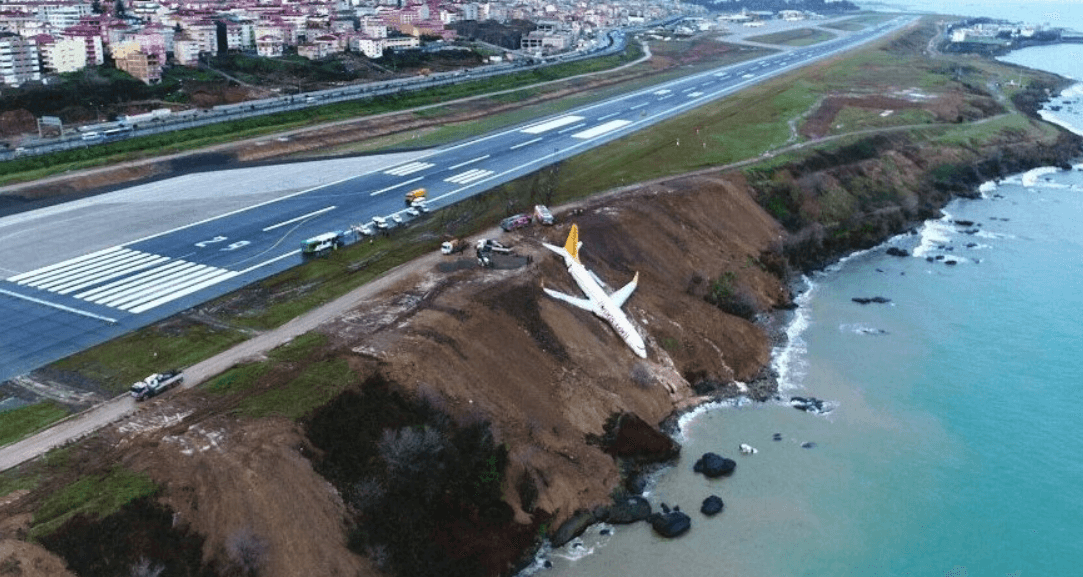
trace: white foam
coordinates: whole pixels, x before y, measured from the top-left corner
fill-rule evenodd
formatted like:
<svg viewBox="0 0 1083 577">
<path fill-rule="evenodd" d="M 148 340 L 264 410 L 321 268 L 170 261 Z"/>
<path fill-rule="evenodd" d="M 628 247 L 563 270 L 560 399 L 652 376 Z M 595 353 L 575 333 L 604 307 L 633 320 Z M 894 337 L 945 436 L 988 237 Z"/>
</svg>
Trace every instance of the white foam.
<svg viewBox="0 0 1083 577">
<path fill-rule="evenodd" d="M 1059 167 L 1045 166 L 1033 169 L 1023 174 L 1021 182 L 1023 186 L 1029 188 L 1034 186 L 1037 184 L 1038 178 L 1047 174 L 1055 173 L 1060 171 Z"/>
<path fill-rule="evenodd" d="M 546 540 L 535 554 L 533 562 L 518 573 L 516 577 L 527 577 L 548 570 L 545 566 L 546 561 L 552 559 L 561 559 L 572 563 L 589 556 L 606 547 L 616 532 L 614 526 L 606 523 L 598 523 L 588 527 L 582 536 L 575 538 L 560 548 L 553 548 L 550 542 Z M 604 529 L 606 534 L 601 534 Z"/>
<path fill-rule="evenodd" d="M 801 388 L 804 378 L 807 373 L 807 346 L 802 336 L 811 324 L 808 304 L 818 286 L 807 277 L 801 278 L 807 288 L 793 300 L 797 306 L 792 320 L 786 328 L 786 343 L 773 349 L 772 354 L 771 366 L 777 375 L 778 388 L 780 392 Z"/>
<path fill-rule="evenodd" d="M 919 232 L 921 240 L 919 244 L 912 252 L 913 256 L 917 258 L 924 258 L 930 255 L 937 247 L 950 243 L 956 230 L 953 220 L 951 215 L 945 212 L 943 217 L 939 219 L 925 221 Z"/>
<path fill-rule="evenodd" d="M 677 423 L 677 432 L 673 437 L 677 442 L 683 444 L 689 440 L 686 434 L 690 427 L 696 423 L 703 416 L 715 410 L 725 408 L 738 408 L 746 406 L 753 405 L 754 401 L 747 397 L 741 396 L 739 397 L 708 402 L 697 406 L 679 417 Z"/>
<path fill-rule="evenodd" d="M 844 323 L 839 326 L 840 331 L 859 335 L 878 336 L 889 334 L 882 329 L 881 329 L 860 323 Z"/>
<path fill-rule="evenodd" d="M 1016 236 L 1011 234 L 1005 233 L 998 233 L 985 230 L 978 231 L 973 236 L 981 238 L 996 239 L 1013 239 L 1017 238 Z M 988 245 L 981 245 L 980 246 L 985 247 Z"/>
<path fill-rule="evenodd" d="M 981 194 L 983 198 L 987 198 L 989 193 L 995 192 L 998 187 L 998 183 L 994 180 L 990 180 L 983 183 L 978 187 L 978 190 Z"/>
</svg>

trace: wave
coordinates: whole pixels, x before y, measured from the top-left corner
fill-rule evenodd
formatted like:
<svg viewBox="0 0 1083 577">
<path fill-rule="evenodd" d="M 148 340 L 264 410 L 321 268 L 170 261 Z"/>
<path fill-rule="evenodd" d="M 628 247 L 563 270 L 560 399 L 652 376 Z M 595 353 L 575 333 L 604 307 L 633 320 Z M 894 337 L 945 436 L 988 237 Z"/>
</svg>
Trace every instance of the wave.
<svg viewBox="0 0 1083 577">
<path fill-rule="evenodd" d="M 677 421 L 677 430 L 673 438 L 679 443 L 685 444 L 689 439 L 686 433 L 701 417 L 713 411 L 721 409 L 731 409 L 754 405 L 755 401 L 747 397 L 740 396 L 735 398 L 723 399 L 709 402 L 698 405 L 680 416 Z"/>
<path fill-rule="evenodd" d="M 840 332 L 850 333 L 859 335 L 878 336 L 890 334 L 887 331 L 874 327 L 860 323 L 844 323 L 839 326 Z"/>
<path fill-rule="evenodd" d="M 782 392 L 801 388 L 803 380 L 807 372 L 807 346 L 802 336 L 811 324 L 811 320 L 808 305 L 817 289 L 818 285 L 806 276 L 802 276 L 802 281 L 806 288 L 793 300 L 797 306 L 793 318 L 785 330 L 786 341 L 783 345 L 773 348 L 771 366 L 777 376 L 778 390 Z"/>
<path fill-rule="evenodd" d="M 573 539 L 563 546 L 555 549 L 547 539 L 537 550 L 531 563 L 517 573 L 517 577 L 528 577 L 549 569 L 552 559 L 560 559 L 571 562 L 577 561 L 593 554 L 606 547 L 615 534 L 615 529 L 613 525 L 606 523 L 597 523 L 588 527 L 581 536 Z"/>
<path fill-rule="evenodd" d="M 1051 166 L 1045 166 L 1032 169 L 1026 172 L 1022 175 L 1021 182 L 1022 186 L 1029 188 L 1034 187 L 1037 183 L 1039 178 L 1044 175 L 1058 172 L 1062 169 Z"/>
<path fill-rule="evenodd" d="M 919 231 L 920 239 L 919 245 L 912 251 L 912 255 L 917 258 L 925 258 L 940 247 L 949 243 L 954 237 L 956 230 L 952 215 L 943 210 L 943 218 L 926 220 Z"/>
</svg>

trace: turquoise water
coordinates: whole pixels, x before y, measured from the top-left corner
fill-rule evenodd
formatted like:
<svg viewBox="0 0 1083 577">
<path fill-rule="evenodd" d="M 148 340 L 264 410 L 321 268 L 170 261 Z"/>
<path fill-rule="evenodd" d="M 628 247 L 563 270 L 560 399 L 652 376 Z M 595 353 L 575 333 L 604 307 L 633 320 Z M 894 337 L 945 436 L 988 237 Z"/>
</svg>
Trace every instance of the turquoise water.
<svg viewBox="0 0 1083 577">
<path fill-rule="evenodd" d="M 692 532 L 672 542 L 655 537 L 646 524 L 624 527 L 597 526 L 565 548 L 541 553 L 554 567 L 532 571 L 541 575 L 815 576 L 992 575 L 1054 576 L 1083 574 L 1083 422 L 1077 385 L 1083 376 L 1083 171 L 1037 170 L 983 186 L 984 199 L 956 201 L 946 208 L 947 217 L 889 242 L 918 255 L 904 258 L 886 256 L 881 248 L 852 257 L 811 279 L 791 328 L 791 343 L 774 354 L 787 393 L 830 400 L 833 411 L 815 416 L 778 403 L 705 407 L 683 420 L 683 459 L 650 487 L 650 501 L 680 506 L 693 516 Z M 1018 52 L 1010 60 L 1083 79 L 1083 62 L 1072 45 Z M 691 472 L 693 462 L 706 450 L 736 458 L 739 466 L 732 478 L 712 481 Z M 1083 128 L 1083 90 L 1074 90 L 1059 101 L 1058 123 Z M 711 520 L 697 513 L 701 500 L 712 493 L 724 498 L 726 511 Z M 855 296 L 889 297 L 889 304 L 856 305 Z M 740 442 L 760 449 L 756 455 L 737 455 Z"/>
</svg>

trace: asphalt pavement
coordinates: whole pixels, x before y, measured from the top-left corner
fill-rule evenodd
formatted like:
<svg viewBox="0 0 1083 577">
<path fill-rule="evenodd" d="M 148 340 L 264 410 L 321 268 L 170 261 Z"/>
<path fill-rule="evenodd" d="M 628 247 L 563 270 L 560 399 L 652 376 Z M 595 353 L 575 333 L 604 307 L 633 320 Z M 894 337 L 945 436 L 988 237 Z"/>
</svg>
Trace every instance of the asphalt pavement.
<svg viewBox="0 0 1083 577">
<path fill-rule="evenodd" d="M 776 54 L 678 79 L 444 148 L 401 155 L 331 160 L 193 174 L 0 219 L 0 237 L 8 249 L 0 260 L 0 348 L 0 380 L 11 378 L 302 263 L 300 242 L 312 236 L 371 222 L 374 217 L 409 219 L 402 196 L 411 189 L 425 187 L 433 211 L 726 96 L 744 88 L 849 49 L 912 21 L 902 16 L 890 22 L 816 45 L 783 50 Z"/>
</svg>

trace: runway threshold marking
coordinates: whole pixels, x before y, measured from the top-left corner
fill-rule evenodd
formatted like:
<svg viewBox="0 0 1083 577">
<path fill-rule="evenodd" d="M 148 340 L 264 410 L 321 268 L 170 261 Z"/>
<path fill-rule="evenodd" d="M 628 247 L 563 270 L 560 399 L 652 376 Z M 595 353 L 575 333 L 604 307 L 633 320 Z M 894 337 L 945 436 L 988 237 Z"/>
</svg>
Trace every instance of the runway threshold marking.
<svg viewBox="0 0 1083 577">
<path fill-rule="evenodd" d="M 75 293 L 69 298 L 134 313 L 143 312 L 240 274 L 226 269 L 131 249 L 116 247 L 25 273 L 14 280 L 18 285 L 63 296 Z M 115 322 L 115 320 L 55 302 L 7 291 L 13 295 L 77 314 Z"/>
<path fill-rule="evenodd" d="M 403 176 L 436 166 L 432 163 L 416 161 L 384 171 L 385 174 L 397 176 Z"/>
<path fill-rule="evenodd" d="M 484 178 L 495 173 L 493 172 L 495 171 L 482 169 L 474 169 L 453 176 L 446 179 L 444 181 L 459 184 L 463 184 Z"/>
<path fill-rule="evenodd" d="M 71 266 L 80 262 L 93 260 L 123 249 L 119 246 L 112 247 L 77 257 L 51 265 L 30 271 L 5 279 L 12 282 L 18 282 L 26 278 Z"/>
<path fill-rule="evenodd" d="M 313 217 L 333 210 L 337 208 L 337 206 L 332 205 L 294 218 L 271 225 L 262 229 L 265 232 L 269 231 Z"/>
</svg>

